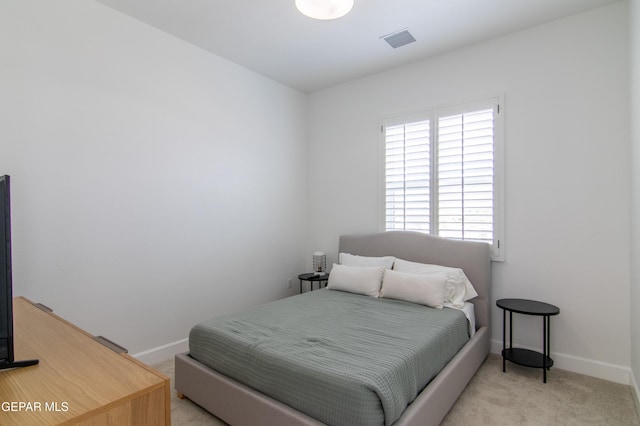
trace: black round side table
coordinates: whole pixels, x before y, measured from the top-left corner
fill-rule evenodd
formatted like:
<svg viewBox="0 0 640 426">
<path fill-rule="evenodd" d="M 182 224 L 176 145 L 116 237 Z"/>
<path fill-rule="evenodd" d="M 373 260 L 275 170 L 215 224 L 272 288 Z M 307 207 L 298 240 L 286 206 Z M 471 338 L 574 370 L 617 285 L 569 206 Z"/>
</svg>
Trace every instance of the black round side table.
<svg viewBox="0 0 640 426">
<path fill-rule="evenodd" d="M 314 274 L 316 273 L 303 273 L 298 276 L 300 284 L 300 293 L 302 293 L 302 281 L 306 281 L 310 282 L 310 290 L 313 291 L 314 282 L 318 282 L 319 289 L 322 288 L 322 282 L 324 281 L 326 287 L 328 280 L 329 274 L 319 275 Z"/>
<path fill-rule="evenodd" d="M 546 374 L 548 369 L 553 366 L 553 361 L 550 356 L 550 317 L 559 314 L 560 311 L 558 307 L 547 303 L 531 300 L 523 299 L 501 299 L 496 302 L 497 306 L 503 309 L 503 348 L 502 352 L 503 362 L 503 372 L 506 372 L 506 360 L 528 367 L 539 368 L 543 368 L 543 383 L 547 381 Z M 543 353 L 521 348 L 513 348 L 512 343 L 513 339 L 512 316 L 514 312 L 526 315 L 543 316 Z M 506 347 L 506 316 L 507 310 L 509 313 L 509 348 Z"/>
</svg>

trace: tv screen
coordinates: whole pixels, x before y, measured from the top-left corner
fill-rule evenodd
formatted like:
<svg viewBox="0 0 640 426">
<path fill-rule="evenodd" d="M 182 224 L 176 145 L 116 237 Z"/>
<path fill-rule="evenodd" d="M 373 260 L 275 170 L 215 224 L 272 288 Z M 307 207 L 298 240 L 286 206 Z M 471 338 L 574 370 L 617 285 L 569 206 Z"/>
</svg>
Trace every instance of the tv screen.
<svg viewBox="0 0 640 426">
<path fill-rule="evenodd" d="M 11 225 L 10 202 L 10 177 L 6 175 L 0 177 L 0 213 L 1 217 L 0 224 L 0 364 L 9 364 L 13 363 L 13 340 L 12 287 L 11 254 Z"/>
</svg>

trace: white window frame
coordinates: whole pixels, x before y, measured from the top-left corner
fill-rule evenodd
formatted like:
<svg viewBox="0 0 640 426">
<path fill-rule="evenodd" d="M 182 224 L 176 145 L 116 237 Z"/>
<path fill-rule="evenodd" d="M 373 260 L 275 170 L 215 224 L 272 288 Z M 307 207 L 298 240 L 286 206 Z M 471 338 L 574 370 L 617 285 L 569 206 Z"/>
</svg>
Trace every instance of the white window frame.
<svg viewBox="0 0 640 426">
<path fill-rule="evenodd" d="M 431 225 L 430 234 L 437 235 L 438 231 L 437 222 L 438 203 L 437 186 L 437 162 L 438 118 L 444 116 L 492 108 L 494 112 L 493 118 L 493 241 L 491 245 L 492 261 L 504 261 L 505 244 L 504 235 L 504 94 L 499 94 L 492 96 L 473 100 L 448 106 L 432 108 L 418 112 L 385 118 L 381 123 L 381 141 L 380 148 L 381 156 L 380 179 L 381 197 L 379 222 L 381 231 L 386 231 L 386 136 L 385 131 L 388 126 L 392 126 L 426 120 L 430 121 L 430 134 L 431 156 L 430 179 L 431 185 L 430 194 Z"/>
</svg>

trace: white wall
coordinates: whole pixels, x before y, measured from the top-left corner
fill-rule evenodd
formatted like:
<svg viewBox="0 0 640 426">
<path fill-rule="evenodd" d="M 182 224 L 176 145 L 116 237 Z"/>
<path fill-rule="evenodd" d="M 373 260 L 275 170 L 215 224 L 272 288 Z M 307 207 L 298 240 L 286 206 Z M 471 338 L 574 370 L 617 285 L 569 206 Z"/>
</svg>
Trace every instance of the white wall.
<svg viewBox="0 0 640 426">
<path fill-rule="evenodd" d="M 493 298 L 516 297 L 537 299 L 558 305 L 562 314 L 552 319 L 551 351 L 558 367 L 628 383 L 630 359 L 629 264 L 629 87 L 627 2 L 622 2 L 348 83 L 310 95 L 309 108 L 309 204 L 310 243 L 307 251 L 322 249 L 336 257 L 338 236 L 343 233 L 372 232 L 378 231 L 381 192 L 379 123 L 383 117 L 502 92 L 505 96 L 505 233 L 506 261 L 493 264 Z M 539 348 L 543 337 L 540 318 L 516 317 L 516 344 Z M 494 351 L 502 344 L 502 314 L 494 307 L 493 324 Z"/>
<path fill-rule="evenodd" d="M 631 184 L 631 293 L 630 299 L 631 319 L 631 365 L 635 390 L 640 403 L 640 308 L 640 264 L 638 260 L 640 256 L 640 118 L 640 0 L 630 0 L 631 56 L 630 78 L 631 86 L 631 149 L 632 153 L 631 158 L 632 179 Z"/>
<path fill-rule="evenodd" d="M 14 275 L 14 292 L 50 306 L 60 315 L 93 333 L 107 336 L 135 353 L 186 338 L 189 328 L 197 321 L 296 292 L 298 274 L 304 266 L 306 125 L 306 96 L 91 1 L 1 0 L 0 9 L 0 173 L 12 176 Z M 287 290 L 286 281 L 294 278 L 294 288 Z"/>
</svg>

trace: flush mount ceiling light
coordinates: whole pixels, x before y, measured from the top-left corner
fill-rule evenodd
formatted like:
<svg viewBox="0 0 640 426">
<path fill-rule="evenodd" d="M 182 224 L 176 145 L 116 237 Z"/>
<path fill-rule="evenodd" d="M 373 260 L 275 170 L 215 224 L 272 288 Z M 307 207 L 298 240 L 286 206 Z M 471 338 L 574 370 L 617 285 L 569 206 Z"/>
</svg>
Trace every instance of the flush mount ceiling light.
<svg viewBox="0 0 640 426">
<path fill-rule="evenodd" d="M 352 8 L 354 4 L 354 0 L 296 0 L 295 3 L 299 11 L 303 14 L 314 19 L 327 20 L 339 18 L 347 14 Z"/>
</svg>

